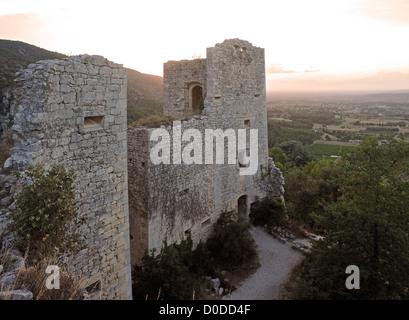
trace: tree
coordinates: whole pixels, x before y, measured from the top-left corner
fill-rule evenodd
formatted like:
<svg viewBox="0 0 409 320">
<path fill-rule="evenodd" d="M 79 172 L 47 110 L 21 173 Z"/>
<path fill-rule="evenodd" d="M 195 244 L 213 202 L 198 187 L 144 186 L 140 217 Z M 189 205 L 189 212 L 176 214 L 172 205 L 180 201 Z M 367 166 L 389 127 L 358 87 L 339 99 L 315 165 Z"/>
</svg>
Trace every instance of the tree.
<svg viewBox="0 0 409 320">
<path fill-rule="evenodd" d="M 282 150 L 281 148 L 277 147 L 274 147 L 270 148 L 269 153 L 268 152 L 269 157 L 273 158 L 276 167 L 278 167 L 283 173 L 287 171 L 288 171 L 291 166 L 291 165 L 287 156 Z"/>
<path fill-rule="evenodd" d="M 249 217 L 253 224 L 262 226 L 267 225 L 268 227 L 279 226 L 284 225 L 285 217 L 285 205 L 282 199 L 280 198 L 273 199 L 269 197 L 266 197 L 260 200 L 259 200 L 252 204 L 250 211 Z"/>
<path fill-rule="evenodd" d="M 291 141 L 287 141 L 282 143 L 277 147 L 281 148 L 288 157 L 291 163 L 291 165 L 301 168 L 305 165 L 309 163 L 313 158 L 313 157 L 305 148 L 302 144 L 302 143 L 298 141 L 293 140 Z"/>
<path fill-rule="evenodd" d="M 133 291 L 134 299 L 151 299 L 180 300 L 193 299 L 194 291 L 198 289 L 194 275 L 191 271 L 192 259 L 193 255 L 192 248 L 193 244 L 190 233 L 187 238 L 182 240 L 179 244 L 173 244 L 169 245 L 165 242 L 163 247 L 158 255 L 155 255 L 155 251 L 145 253 L 142 260 L 142 266 L 135 265 L 133 272 L 133 280 L 134 278 Z"/>
<path fill-rule="evenodd" d="M 376 136 L 366 139 L 355 152 L 343 153 L 337 165 L 339 169 L 338 183 L 340 195 L 336 201 L 326 203 L 325 214 L 315 218 L 325 231 L 324 240 L 319 242 L 307 261 L 313 273 L 313 283 L 322 291 L 327 292 L 329 298 L 395 299 L 400 298 L 408 298 L 409 278 L 409 145 L 401 140 L 388 139 L 386 144 L 381 144 Z M 360 268 L 361 290 L 349 290 L 345 288 L 345 270 L 349 265 L 356 265 Z"/>
<path fill-rule="evenodd" d="M 336 200 L 338 193 L 338 187 L 336 179 L 338 172 L 337 166 L 329 159 L 322 159 L 317 163 L 313 160 L 302 168 L 304 169 L 295 168 L 289 171 L 284 174 L 285 184 L 285 197 L 287 209 L 290 219 L 304 225 L 315 232 L 321 231 L 317 227 L 313 215 L 319 215 L 323 214 L 323 203 Z"/>
</svg>

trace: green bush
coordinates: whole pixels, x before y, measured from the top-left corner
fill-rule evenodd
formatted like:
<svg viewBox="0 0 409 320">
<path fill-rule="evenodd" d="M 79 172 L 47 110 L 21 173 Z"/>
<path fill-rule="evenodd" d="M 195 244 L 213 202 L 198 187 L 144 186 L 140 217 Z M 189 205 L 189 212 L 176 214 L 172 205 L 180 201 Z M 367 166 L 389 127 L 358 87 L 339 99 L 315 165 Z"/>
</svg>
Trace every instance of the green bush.
<svg viewBox="0 0 409 320">
<path fill-rule="evenodd" d="M 250 227 L 250 224 L 242 220 L 235 220 L 231 213 L 223 212 L 214 226 L 213 232 L 207 241 L 207 248 L 214 259 L 216 264 L 227 270 L 231 270 L 244 264 L 245 263 L 250 261 L 257 256 L 256 244 L 252 236 L 249 231 Z"/>
<path fill-rule="evenodd" d="M 75 253 L 82 249 L 84 243 L 80 236 L 78 228 L 85 220 L 78 217 L 73 183 L 75 178 L 73 170 L 67 171 L 61 166 L 54 166 L 50 170 L 46 171 L 41 164 L 28 166 L 25 175 L 26 185 L 17 197 L 16 207 L 11 214 L 12 221 L 9 227 L 15 236 L 15 245 L 24 252 L 27 248 L 32 258 L 39 258 L 57 254 L 58 253 Z"/>
<path fill-rule="evenodd" d="M 133 287 L 133 293 L 134 299 L 144 299 L 185 300 L 192 299 L 195 291 L 195 279 L 194 274 L 190 270 L 192 258 L 192 241 L 190 235 L 179 244 L 175 244 L 169 245 L 165 244 L 160 253 L 156 256 L 154 251 L 145 254 L 142 260 L 142 266 L 135 266 L 133 273 L 134 282 Z"/>
<path fill-rule="evenodd" d="M 145 253 L 141 266 L 135 265 L 133 272 L 133 291 L 134 299 L 190 300 L 196 297 L 200 298 L 204 296 L 201 285 L 201 276 L 215 275 L 218 270 L 231 270 L 242 267 L 246 262 L 250 262 L 257 254 L 255 242 L 249 231 L 250 225 L 243 221 L 235 221 L 229 213 L 223 213 L 215 224 L 212 236 L 205 242 L 199 242 L 195 250 L 192 250 L 193 244 L 190 234 L 178 244 L 165 245 L 157 256 L 153 250 L 150 254 Z"/>
<path fill-rule="evenodd" d="M 252 204 L 250 211 L 249 217 L 253 224 L 262 226 L 267 225 L 268 227 L 277 226 L 283 225 L 285 221 L 285 205 L 282 199 L 278 198 L 277 199 L 273 199 L 266 197 Z"/>
</svg>

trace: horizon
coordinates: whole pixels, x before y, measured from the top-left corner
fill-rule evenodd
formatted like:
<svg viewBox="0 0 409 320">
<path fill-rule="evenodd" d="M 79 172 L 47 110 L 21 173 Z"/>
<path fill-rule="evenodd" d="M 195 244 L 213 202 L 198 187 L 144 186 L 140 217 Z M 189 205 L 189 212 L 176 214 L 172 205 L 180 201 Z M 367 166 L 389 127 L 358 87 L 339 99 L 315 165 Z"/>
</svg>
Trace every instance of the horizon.
<svg viewBox="0 0 409 320">
<path fill-rule="evenodd" d="M 114 7 L 103 1 L 73 1 L 65 3 L 43 0 L 33 2 L 26 0 L 0 0 L 0 38 L 26 42 L 48 50 L 71 55 L 86 54 L 96 54 L 145 74 L 163 76 L 163 65 L 166 61 L 206 57 L 206 49 L 231 38 L 239 38 L 265 49 L 265 59 L 267 92 L 392 91 L 409 89 L 409 13 L 409 4 L 402 0 L 347 0 L 337 1 L 313 0 L 307 3 L 301 0 L 283 1 L 252 1 L 250 7 L 246 1 L 206 2 L 205 6 L 194 8 L 197 15 L 192 14 L 193 7 L 188 1 L 166 2 L 157 0 L 147 3 L 129 3 L 119 0 Z"/>
</svg>

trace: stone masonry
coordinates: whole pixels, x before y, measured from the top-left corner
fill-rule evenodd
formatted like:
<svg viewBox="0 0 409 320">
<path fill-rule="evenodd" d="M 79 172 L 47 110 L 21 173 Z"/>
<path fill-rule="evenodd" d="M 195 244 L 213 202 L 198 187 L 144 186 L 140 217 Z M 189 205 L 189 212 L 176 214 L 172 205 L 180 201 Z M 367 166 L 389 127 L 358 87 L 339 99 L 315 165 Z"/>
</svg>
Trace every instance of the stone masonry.
<svg viewBox="0 0 409 320">
<path fill-rule="evenodd" d="M 77 177 L 76 186 L 80 215 L 85 216 L 88 220 L 82 231 L 88 246 L 66 264 L 75 275 L 82 276 L 84 286 L 96 285 L 101 299 L 131 299 L 131 283 L 128 202 L 127 159 L 126 95 L 127 91 L 126 72 L 122 65 L 113 63 L 100 56 L 81 55 L 59 60 L 39 61 L 17 75 L 18 88 L 14 90 L 15 100 L 13 108 L 14 121 L 13 132 L 14 147 L 5 166 L 9 169 L 23 170 L 27 164 L 43 163 L 48 167 L 59 164 L 74 169 Z"/>
<path fill-rule="evenodd" d="M 195 244 L 207 237 L 211 231 L 213 225 L 223 211 L 234 212 L 236 216 L 247 217 L 252 203 L 266 196 L 279 197 L 283 192 L 283 181 L 281 172 L 277 169 L 268 157 L 265 72 L 264 49 L 256 47 L 249 42 L 237 39 L 232 39 L 207 49 L 207 59 L 171 61 L 164 64 L 164 114 L 182 119 L 180 127 L 181 132 L 190 129 L 198 129 L 204 138 L 206 129 L 220 129 L 224 131 L 231 129 L 258 129 L 258 156 L 257 173 L 253 175 L 239 175 L 240 164 L 227 164 L 227 143 L 224 144 L 225 154 L 225 164 L 153 164 L 150 157 L 150 151 L 157 142 L 150 141 L 150 134 L 156 129 L 143 127 L 128 127 L 128 150 L 130 229 L 132 264 L 138 263 L 145 251 L 155 249 L 159 251 L 165 240 L 169 243 L 180 241 L 189 231 Z M 176 127 L 161 125 L 172 136 Z M 248 151 L 249 145 L 247 140 L 246 150 L 237 150 L 238 158 L 240 152 Z M 190 142 L 186 141 L 181 144 L 183 148 Z M 201 153 L 206 154 L 204 145 Z"/>
</svg>

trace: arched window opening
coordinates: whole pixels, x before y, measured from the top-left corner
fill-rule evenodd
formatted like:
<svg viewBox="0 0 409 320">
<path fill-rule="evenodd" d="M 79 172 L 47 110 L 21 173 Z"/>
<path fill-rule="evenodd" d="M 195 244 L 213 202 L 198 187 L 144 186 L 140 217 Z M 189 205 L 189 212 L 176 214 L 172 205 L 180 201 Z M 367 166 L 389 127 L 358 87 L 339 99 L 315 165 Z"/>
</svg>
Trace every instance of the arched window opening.
<svg viewBox="0 0 409 320">
<path fill-rule="evenodd" d="M 200 114 L 202 111 L 204 107 L 204 103 L 203 90 L 201 85 L 195 85 L 191 88 L 190 92 L 191 98 L 190 97 L 191 104 L 191 108 L 194 114 Z"/>
<path fill-rule="evenodd" d="M 248 199 L 247 195 L 242 195 L 238 200 L 238 217 L 243 219 L 247 219 L 248 217 Z"/>
</svg>

